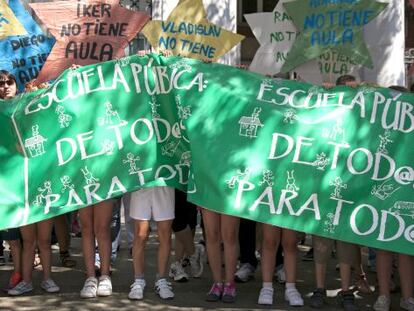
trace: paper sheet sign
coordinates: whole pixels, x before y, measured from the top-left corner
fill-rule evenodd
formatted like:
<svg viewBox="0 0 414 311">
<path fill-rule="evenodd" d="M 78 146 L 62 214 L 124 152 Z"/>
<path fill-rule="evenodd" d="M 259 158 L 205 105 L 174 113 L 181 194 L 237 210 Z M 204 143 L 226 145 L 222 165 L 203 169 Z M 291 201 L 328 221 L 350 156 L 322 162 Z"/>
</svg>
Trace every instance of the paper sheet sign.
<svg viewBox="0 0 414 311">
<path fill-rule="evenodd" d="M 10 8 L 5 0 L 0 0 L 0 39 L 10 36 L 13 36 L 22 35 L 26 34 L 26 30 L 16 17 Z"/>
<path fill-rule="evenodd" d="M 37 81 L 42 82 L 54 79 L 73 64 L 84 65 L 105 61 L 125 56 L 124 49 L 143 27 L 150 17 L 147 13 L 128 10 L 120 6 L 117 1 L 81 0 L 83 1 L 63 1 L 29 4 L 47 27 L 57 41 L 40 74 Z"/>
<path fill-rule="evenodd" d="M 197 59 L 214 61 L 229 51 L 236 45 L 244 39 L 244 36 L 228 31 L 208 21 L 206 15 L 202 0 L 181 0 L 165 21 L 151 21 L 146 25 L 142 31 L 154 48 L 164 50 L 171 50 L 174 54 Z"/>
</svg>

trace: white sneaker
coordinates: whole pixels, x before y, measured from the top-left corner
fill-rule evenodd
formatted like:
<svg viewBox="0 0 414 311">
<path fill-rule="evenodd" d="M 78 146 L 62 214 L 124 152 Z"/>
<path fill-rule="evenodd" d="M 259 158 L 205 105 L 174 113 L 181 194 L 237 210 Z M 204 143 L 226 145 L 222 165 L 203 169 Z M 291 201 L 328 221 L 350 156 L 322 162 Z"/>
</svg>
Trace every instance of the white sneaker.
<svg viewBox="0 0 414 311">
<path fill-rule="evenodd" d="M 13 288 L 8 290 L 8 295 L 15 296 L 19 296 L 29 292 L 33 291 L 33 287 L 32 282 L 29 282 L 21 281 Z"/>
<path fill-rule="evenodd" d="M 197 244 L 195 247 L 195 252 L 191 257 L 190 255 L 191 274 L 194 278 L 198 278 L 202 275 L 203 271 L 203 262 L 204 258 L 205 248 L 202 244 Z"/>
<path fill-rule="evenodd" d="M 83 298 L 92 298 L 96 297 L 97 293 L 98 282 L 97 278 L 93 277 L 88 277 L 90 278 L 87 278 L 81 291 L 80 292 L 80 297 Z"/>
<path fill-rule="evenodd" d="M 235 274 L 235 280 L 238 282 L 246 282 L 253 278 L 255 273 L 255 269 L 251 264 L 247 263 L 243 263 L 240 267 Z"/>
<path fill-rule="evenodd" d="M 283 284 L 286 282 L 286 277 L 285 270 L 283 265 L 281 265 L 277 267 L 276 268 L 275 276 L 278 283 Z"/>
<path fill-rule="evenodd" d="M 405 299 L 401 298 L 400 303 L 400 308 L 404 310 L 413 311 L 414 311 L 414 298 L 412 297 Z"/>
<path fill-rule="evenodd" d="M 304 304 L 304 302 L 302 298 L 300 293 L 298 292 L 296 288 L 285 289 L 285 299 L 289 304 L 291 306 L 303 306 Z"/>
<path fill-rule="evenodd" d="M 146 284 L 145 280 L 143 279 L 135 279 L 134 283 L 129 287 L 131 288 L 129 293 L 128 298 L 132 300 L 142 300 L 143 298 L 143 294 Z"/>
<path fill-rule="evenodd" d="M 389 298 L 388 297 L 384 295 L 380 295 L 377 299 L 373 306 L 373 309 L 376 311 L 389 311 L 390 309 L 391 302 Z"/>
<path fill-rule="evenodd" d="M 112 293 L 112 285 L 110 277 L 106 275 L 104 275 L 99 278 L 99 281 L 97 289 L 97 295 L 103 297 L 110 296 Z"/>
<path fill-rule="evenodd" d="M 60 289 L 58 285 L 51 279 L 48 279 L 41 282 L 41 288 L 47 292 L 50 293 L 55 293 L 60 291 Z"/>
<path fill-rule="evenodd" d="M 170 283 L 164 278 L 162 278 L 155 282 L 155 290 L 159 297 L 163 299 L 172 299 L 174 298 L 174 294 L 172 290 L 171 283 Z"/>
<path fill-rule="evenodd" d="M 178 282 L 187 282 L 189 278 L 188 274 L 185 272 L 182 266 L 181 262 L 177 261 L 177 262 L 172 263 L 170 267 L 169 276 L 171 278 L 175 281 Z"/>
<path fill-rule="evenodd" d="M 258 300 L 258 304 L 263 305 L 272 305 L 273 303 L 273 297 L 274 291 L 273 287 L 262 287 L 262 290 L 261 288 L 259 296 Z"/>
</svg>

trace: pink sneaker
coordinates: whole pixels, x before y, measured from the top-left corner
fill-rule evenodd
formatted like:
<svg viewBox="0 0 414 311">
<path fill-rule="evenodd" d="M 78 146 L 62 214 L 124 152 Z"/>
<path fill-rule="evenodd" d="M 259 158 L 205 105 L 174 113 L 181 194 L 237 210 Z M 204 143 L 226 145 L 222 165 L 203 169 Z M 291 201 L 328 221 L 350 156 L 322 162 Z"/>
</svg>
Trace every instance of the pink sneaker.
<svg viewBox="0 0 414 311">
<path fill-rule="evenodd" d="M 219 301 L 222 295 L 223 291 L 223 284 L 221 283 L 214 283 L 212 287 L 208 293 L 206 297 L 206 301 L 211 302 L 215 302 Z"/>
<path fill-rule="evenodd" d="M 234 303 L 236 299 L 236 290 L 235 283 L 233 282 L 231 283 L 226 283 L 224 287 L 222 298 L 222 302 L 229 303 Z"/>
</svg>

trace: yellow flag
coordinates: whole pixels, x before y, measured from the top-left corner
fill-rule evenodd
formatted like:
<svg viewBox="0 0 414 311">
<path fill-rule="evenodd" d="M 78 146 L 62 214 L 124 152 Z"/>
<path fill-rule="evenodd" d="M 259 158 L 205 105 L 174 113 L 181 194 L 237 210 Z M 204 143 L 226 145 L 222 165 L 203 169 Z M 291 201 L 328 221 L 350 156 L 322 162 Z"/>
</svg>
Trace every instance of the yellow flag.
<svg viewBox="0 0 414 311">
<path fill-rule="evenodd" d="M 13 12 L 10 8 L 5 0 L 0 0 L 0 39 L 6 37 L 11 36 L 24 35 L 27 33 L 24 27 L 23 26 L 16 17 Z"/>
</svg>

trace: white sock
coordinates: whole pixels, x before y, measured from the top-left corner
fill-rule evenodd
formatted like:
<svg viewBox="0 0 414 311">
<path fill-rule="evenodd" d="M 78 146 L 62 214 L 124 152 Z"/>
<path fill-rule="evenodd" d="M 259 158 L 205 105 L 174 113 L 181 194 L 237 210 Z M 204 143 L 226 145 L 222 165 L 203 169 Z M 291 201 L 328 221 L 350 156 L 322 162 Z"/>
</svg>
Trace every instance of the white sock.
<svg viewBox="0 0 414 311">
<path fill-rule="evenodd" d="M 271 282 L 263 282 L 262 284 L 263 288 L 273 288 L 273 283 Z"/>
<path fill-rule="evenodd" d="M 296 289 L 296 287 L 295 283 L 286 283 L 285 286 L 286 290 L 292 289 Z"/>
</svg>

